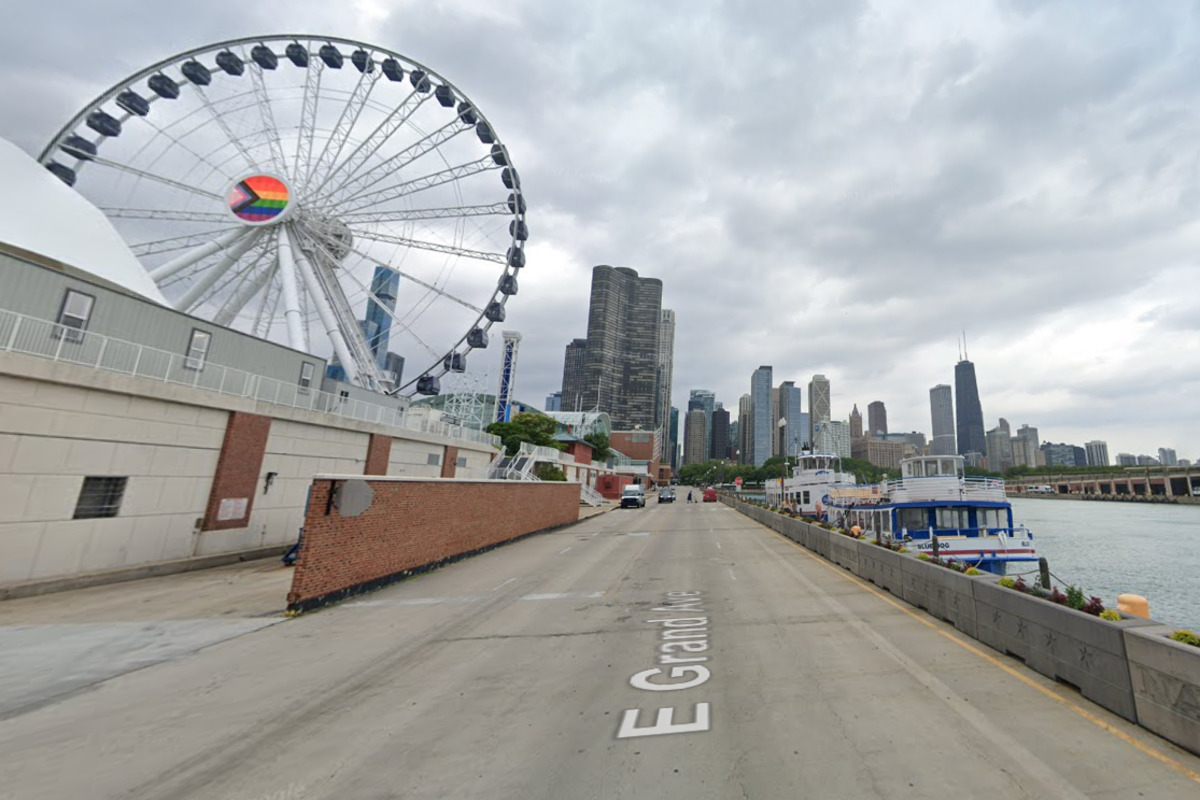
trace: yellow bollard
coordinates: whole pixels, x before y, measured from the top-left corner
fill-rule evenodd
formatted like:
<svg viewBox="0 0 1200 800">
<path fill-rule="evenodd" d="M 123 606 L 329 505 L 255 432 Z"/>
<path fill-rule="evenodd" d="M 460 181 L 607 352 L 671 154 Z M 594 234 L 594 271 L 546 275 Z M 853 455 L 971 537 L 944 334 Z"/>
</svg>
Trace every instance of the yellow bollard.
<svg viewBox="0 0 1200 800">
<path fill-rule="evenodd" d="M 1145 618 L 1149 618 L 1148 602 L 1146 598 L 1142 596 L 1134 594 L 1120 594 L 1117 599 L 1119 611 L 1125 614 Z"/>
</svg>

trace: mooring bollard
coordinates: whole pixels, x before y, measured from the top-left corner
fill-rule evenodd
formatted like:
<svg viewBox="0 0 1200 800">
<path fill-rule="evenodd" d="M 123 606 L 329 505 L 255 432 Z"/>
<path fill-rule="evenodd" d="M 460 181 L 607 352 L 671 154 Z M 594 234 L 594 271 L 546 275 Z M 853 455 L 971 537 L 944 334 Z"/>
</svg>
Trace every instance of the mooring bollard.
<svg viewBox="0 0 1200 800">
<path fill-rule="evenodd" d="M 1049 592 L 1050 589 L 1050 573 L 1047 559 L 1044 557 L 1039 557 L 1038 561 L 1039 565 L 1041 587 Z"/>
<path fill-rule="evenodd" d="M 936 534 L 931 534 L 931 538 L 932 550 L 934 560 L 939 559 L 939 545 L 938 538 Z"/>
</svg>

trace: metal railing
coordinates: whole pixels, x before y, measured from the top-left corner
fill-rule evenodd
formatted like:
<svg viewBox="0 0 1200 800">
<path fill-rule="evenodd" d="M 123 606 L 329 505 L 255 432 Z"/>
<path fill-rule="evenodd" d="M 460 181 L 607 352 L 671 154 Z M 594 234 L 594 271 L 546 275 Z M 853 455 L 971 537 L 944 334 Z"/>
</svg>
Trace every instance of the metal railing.
<svg viewBox="0 0 1200 800">
<path fill-rule="evenodd" d="M 350 419 L 499 447 L 499 437 L 474 429 L 410 415 L 398 409 L 330 393 L 308 386 L 291 383 L 167 351 L 142 345 L 32 317 L 0 308 L 0 351 L 13 352 L 169 384 L 186 386 L 228 396 L 234 396 L 291 408 L 303 409 Z"/>
<path fill-rule="evenodd" d="M 581 502 L 597 508 L 605 503 L 605 497 L 594 488 L 585 483 L 581 482 Z"/>
</svg>

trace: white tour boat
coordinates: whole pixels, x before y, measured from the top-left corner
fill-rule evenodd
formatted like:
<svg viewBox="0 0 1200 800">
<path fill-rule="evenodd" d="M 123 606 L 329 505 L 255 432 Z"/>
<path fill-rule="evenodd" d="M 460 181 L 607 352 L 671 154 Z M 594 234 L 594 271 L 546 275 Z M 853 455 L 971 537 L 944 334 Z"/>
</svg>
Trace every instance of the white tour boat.
<svg viewBox="0 0 1200 800">
<path fill-rule="evenodd" d="M 838 487 L 851 487 L 856 485 L 855 475 L 841 471 L 841 458 L 832 454 L 806 454 L 798 456 L 798 462 L 792 469 L 792 476 L 781 481 L 777 479 L 763 481 L 767 504 L 777 507 L 785 504 L 801 515 L 819 520 L 823 518 L 831 489 Z"/>
</svg>

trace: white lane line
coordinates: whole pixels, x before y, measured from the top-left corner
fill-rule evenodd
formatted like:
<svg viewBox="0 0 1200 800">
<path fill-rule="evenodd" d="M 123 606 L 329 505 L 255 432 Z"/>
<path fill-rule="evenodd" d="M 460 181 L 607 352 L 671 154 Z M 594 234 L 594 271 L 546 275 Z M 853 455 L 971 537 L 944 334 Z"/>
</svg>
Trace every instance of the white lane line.
<svg viewBox="0 0 1200 800">
<path fill-rule="evenodd" d="M 736 578 L 732 569 L 731 567 L 728 571 L 731 580 L 737 581 L 736 580 Z"/>
<path fill-rule="evenodd" d="M 408 606 L 419 606 L 466 603 L 489 599 L 488 595 L 468 595 L 464 596 L 437 597 L 427 598 L 413 598 L 390 600 L 372 600 L 356 601 L 344 603 L 341 607 L 358 607 L 362 608 Z"/>
<path fill-rule="evenodd" d="M 721 548 L 722 549 L 721 543 L 717 541 L 716 545 L 720 551 Z"/>
<path fill-rule="evenodd" d="M 628 534 L 631 537 L 645 537 L 649 536 L 649 532 L 633 532 Z"/>
<path fill-rule="evenodd" d="M 603 596 L 603 592 L 593 592 L 591 593 L 552 593 L 532 594 L 524 596 L 520 599 L 529 601 L 552 600 L 576 598 L 597 598 Z"/>
<path fill-rule="evenodd" d="M 492 592 L 498 590 L 511 583 L 517 579 L 515 577 L 507 580 L 501 584 L 493 588 Z"/>
<path fill-rule="evenodd" d="M 571 550 L 572 548 L 573 547 L 569 546 L 558 552 L 560 553 L 558 554 L 564 554 Z"/>
</svg>

